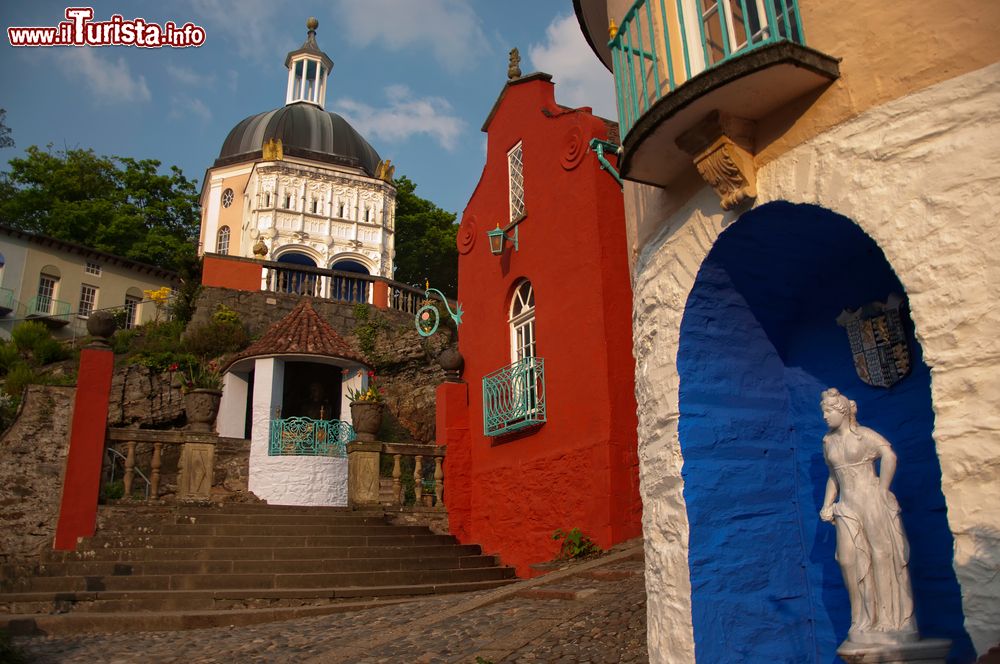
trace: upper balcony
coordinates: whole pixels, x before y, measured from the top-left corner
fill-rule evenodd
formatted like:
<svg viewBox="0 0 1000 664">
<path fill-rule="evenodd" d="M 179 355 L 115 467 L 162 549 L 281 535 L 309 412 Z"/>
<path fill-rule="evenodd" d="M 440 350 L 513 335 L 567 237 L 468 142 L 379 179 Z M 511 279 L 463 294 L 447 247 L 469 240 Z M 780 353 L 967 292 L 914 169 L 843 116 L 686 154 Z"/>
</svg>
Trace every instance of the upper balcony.
<svg viewBox="0 0 1000 664">
<path fill-rule="evenodd" d="M 691 166 L 692 160 L 707 181 L 728 164 L 702 164 L 707 156 L 718 152 L 721 137 L 752 160 L 757 123 L 780 113 L 795 100 L 830 83 L 840 75 L 836 59 L 807 47 L 797 0 L 636 0 L 615 25 L 614 1 L 576 0 L 577 15 L 596 52 L 614 72 L 620 128 L 624 140 L 620 166 L 622 177 L 663 187 Z M 596 29 L 601 18 L 608 19 L 610 39 L 605 45 Z M 739 202 L 723 195 L 724 208 Z M 722 159 L 739 161 L 739 155 L 724 154 Z"/>
</svg>

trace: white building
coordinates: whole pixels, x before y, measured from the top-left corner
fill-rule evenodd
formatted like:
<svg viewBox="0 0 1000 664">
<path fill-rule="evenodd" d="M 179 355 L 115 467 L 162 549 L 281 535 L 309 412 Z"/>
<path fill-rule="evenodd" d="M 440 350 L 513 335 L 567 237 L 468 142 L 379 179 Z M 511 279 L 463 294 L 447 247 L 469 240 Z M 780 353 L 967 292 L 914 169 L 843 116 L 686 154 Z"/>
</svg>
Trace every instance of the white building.
<svg viewBox="0 0 1000 664">
<path fill-rule="evenodd" d="M 333 62 L 317 45 L 315 37 L 318 20 L 308 19 L 308 37 L 300 48 L 287 54 L 288 79 L 285 106 L 247 117 L 231 129 L 213 166 L 207 172 L 201 198 L 203 212 L 200 243 L 201 252 L 271 260 L 278 262 L 390 277 L 393 271 L 395 189 L 391 183 L 392 167 L 381 159 L 371 145 L 338 114 L 324 110 L 326 93 Z"/>
</svg>

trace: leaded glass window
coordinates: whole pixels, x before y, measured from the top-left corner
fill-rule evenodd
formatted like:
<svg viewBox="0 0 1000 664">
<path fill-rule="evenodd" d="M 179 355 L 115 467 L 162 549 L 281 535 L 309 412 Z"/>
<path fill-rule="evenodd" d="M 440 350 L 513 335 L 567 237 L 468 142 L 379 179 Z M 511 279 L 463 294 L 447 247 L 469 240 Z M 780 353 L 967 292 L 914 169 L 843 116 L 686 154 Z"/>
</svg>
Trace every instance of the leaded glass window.
<svg viewBox="0 0 1000 664">
<path fill-rule="evenodd" d="M 522 144 L 519 142 L 508 154 L 509 186 L 510 220 L 514 221 L 524 216 L 525 212 L 523 165 L 523 153 Z"/>
</svg>

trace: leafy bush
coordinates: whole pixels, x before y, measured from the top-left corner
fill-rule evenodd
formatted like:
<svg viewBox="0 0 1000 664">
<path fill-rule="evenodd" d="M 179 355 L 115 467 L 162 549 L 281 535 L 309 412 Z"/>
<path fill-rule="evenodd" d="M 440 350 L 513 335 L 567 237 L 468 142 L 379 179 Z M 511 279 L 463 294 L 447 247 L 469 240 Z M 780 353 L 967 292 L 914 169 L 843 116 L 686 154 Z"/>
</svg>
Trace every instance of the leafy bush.
<svg viewBox="0 0 1000 664">
<path fill-rule="evenodd" d="M 8 373 L 4 389 L 11 397 L 20 398 L 27 385 L 38 382 L 36 374 L 33 368 L 25 363 L 18 363 Z"/>
<path fill-rule="evenodd" d="M 230 323 L 239 324 L 242 322 L 238 313 L 224 304 L 220 303 L 216 307 L 211 320 L 216 323 Z"/>
<path fill-rule="evenodd" d="M 13 344 L 21 355 L 37 365 L 42 365 L 66 359 L 70 356 L 70 352 L 59 342 L 52 337 L 48 328 L 42 323 L 35 321 L 26 321 L 15 327 L 11 334 Z"/>
<path fill-rule="evenodd" d="M 150 352 L 142 351 L 132 356 L 131 363 L 136 364 L 150 368 L 155 373 L 163 373 L 171 370 L 171 367 L 180 367 L 198 363 L 198 359 L 188 353 L 173 351 L 162 351 Z"/>
<path fill-rule="evenodd" d="M 37 321 L 26 321 L 17 325 L 13 330 L 11 334 L 12 340 L 18 351 L 25 355 L 34 351 L 35 347 L 46 340 L 51 339 L 51 335 L 48 328 L 42 323 Z"/>
<path fill-rule="evenodd" d="M 210 323 L 191 326 L 184 335 L 183 348 L 191 354 L 203 358 L 216 358 L 227 353 L 237 352 L 247 347 L 250 343 L 249 336 L 237 316 L 235 321 L 229 320 L 216 320 L 214 316 Z"/>
<path fill-rule="evenodd" d="M 0 375 L 5 375 L 18 363 L 22 361 L 21 356 L 13 343 L 5 341 L 0 341 Z"/>
<path fill-rule="evenodd" d="M 557 559 L 562 560 L 570 560 L 580 558 L 602 551 L 588 536 L 582 533 L 579 528 L 574 528 L 567 532 L 558 529 L 552 534 L 552 539 L 557 541 L 562 540 L 561 547 Z"/>
<path fill-rule="evenodd" d="M 135 340 L 141 332 L 139 328 L 126 329 L 119 327 L 112 336 L 109 341 L 112 351 L 116 354 L 125 354 L 130 350 Z"/>
<path fill-rule="evenodd" d="M 121 499 L 124 495 L 124 480 L 117 480 L 113 482 L 107 482 L 102 485 L 100 493 L 100 498 L 104 500 L 114 500 Z"/>
</svg>

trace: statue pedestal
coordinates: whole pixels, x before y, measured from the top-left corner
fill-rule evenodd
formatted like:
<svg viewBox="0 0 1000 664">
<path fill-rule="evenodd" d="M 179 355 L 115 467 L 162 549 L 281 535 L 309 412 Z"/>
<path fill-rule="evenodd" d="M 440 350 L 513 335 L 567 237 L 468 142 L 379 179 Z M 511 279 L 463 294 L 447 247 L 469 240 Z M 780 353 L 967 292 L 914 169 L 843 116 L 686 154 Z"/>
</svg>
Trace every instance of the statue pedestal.
<svg viewBox="0 0 1000 664">
<path fill-rule="evenodd" d="M 892 645 L 861 644 L 845 640 L 837 650 L 837 654 L 848 664 L 945 664 L 952 642 L 947 639 L 922 639 L 922 640 Z"/>
</svg>

